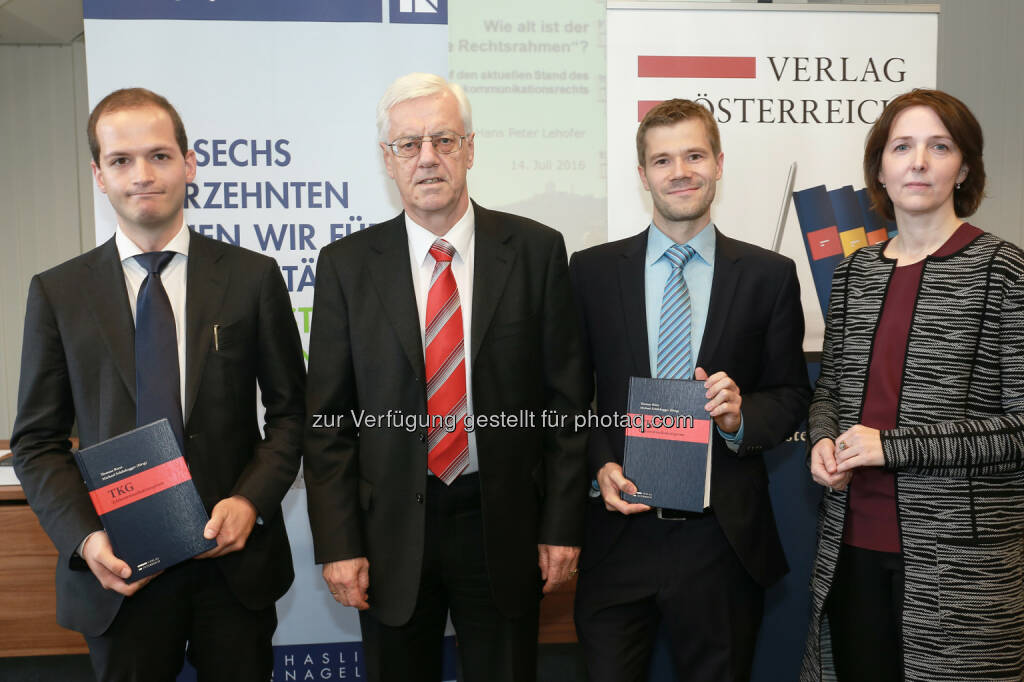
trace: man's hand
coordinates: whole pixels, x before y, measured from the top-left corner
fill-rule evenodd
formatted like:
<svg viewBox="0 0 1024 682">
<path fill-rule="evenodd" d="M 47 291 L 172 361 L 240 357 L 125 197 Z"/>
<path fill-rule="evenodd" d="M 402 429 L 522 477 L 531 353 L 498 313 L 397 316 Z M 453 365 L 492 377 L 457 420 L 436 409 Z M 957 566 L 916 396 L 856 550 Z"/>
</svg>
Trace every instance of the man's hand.
<svg viewBox="0 0 1024 682">
<path fill-rule="evenodd" d="M 709 377 L 703 368 L 698 367 L 695 371 L 695 378 L 699 381 L 703 381 L 707 390 L 705 397 L 710 401 L 704 406 L 721 431 L 728 434 L 735 434 L 739 429 L 742 422 L 741 415 L 741 406 L 742 400 L 739 387 L 725 372 L 717 372 Z"/>
<path fill-rule="evenodd" d="M 624 476 L 621 465 L 614 462 L 608 462 L 597 472 L 597 479 L 606 508 L 610 511 L 618 511 L 624 514 L 631 514 L 648 511 L 652 508 L 648 505 L 636 503 L 629 503 L 621 498 L 621 493 L 635 494 L 637 490 L 636 486 Z"/>
<path fill-rule="evenodd" d="M 228 553 L 240 550 L 244 547 L 257 519 L 257 510 L 250 501 L 239 495 L 223 499 L 217 503 L 212 510 L 211 517 L 204 530 L 204 538 L 217 540 L 217 547 L 198 555 L 198 559 L 214 558 Z"/>
<path fill-rule="evenodd" d="M 325 563 L 323 567 L 323 577 L 334 599 L 342 605 L 354 607 L 360 610 L 368 610 L 369 562 L 364 556 L 352 559 Z"/>
<path fill-rule="evenodd" d="M 544 581 L 543 593 L 547 594 L 555 590 L 577 572 L 577 564 L 580 552 L 580 547 L 538 544 L 538 562 L 541 572 L 541 576 Z"/>
<path fill-rule="evenodd" d="M 97 531 L 88 536 L 82 548 L 82 556 L 89 568 L 100 583 L 105 589 L 112 590 L 126 596 L 132 596 L 160 573 L 152 575 L 130 584 L 124 581 L 131 576 L 131 569 L 128 564 L 113 554 L 112 547 L 105 531 Z"/>
<path fill-rule="evenodd" d="M 881 444 L 879 430 L 871 428 L 859 424 L 852 427 L 836 439 L 836 452 L 837 472 L 847 472 L 858 467 L 869 466 L 879 467 L 884 466 L 885 462 Z"/>
<path fill-rule="evenodd" d="M 818 441 L 812 448 L 810 458 L 810 467 L 812 478 L 816 483 L 834 490 L 844 490 L 852 477 L 852 471 L 838 472 L 835 454 L 835 442 L 831 439 L 825 438 Z"/>
</svg>

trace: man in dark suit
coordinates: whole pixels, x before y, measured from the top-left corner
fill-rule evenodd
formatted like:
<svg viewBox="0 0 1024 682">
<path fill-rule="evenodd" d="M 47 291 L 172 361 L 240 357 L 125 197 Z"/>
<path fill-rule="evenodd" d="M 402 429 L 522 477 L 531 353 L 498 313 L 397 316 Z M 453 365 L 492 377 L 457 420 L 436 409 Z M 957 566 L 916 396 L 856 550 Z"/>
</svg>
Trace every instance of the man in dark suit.
<svg viewBox="0 0 1024 682">
<path fill-rule="evenodd" d="M 763 607 L 764 589 L 788 571 L 773 518 L 762 453 L 785 439 L 803 418 L 810 392 L 801 347 L 804 328 L 795 266 L 789 259 L 722 235 L 711 222 L 710 209 L 724 161 L 716 123 L 706 108 L 685 100 L 669 100 L 648 112 L 636 133 L 640 178 L 654 201 L 652 225 L 639 235 L 575 253 L 570 267 L 597 385 L 597 411 L 602 415 L 625 414 L 630 376 L 704 380 L 708 410 L 714 421 L 710 509 L 695 515 L 623 502 L 621 492 L 636 493 L 636 486 L 623 475 L 624 429 L 593 429 L 587 450 L 593 483 L 576 603 L 576 623 L 592 682 L 644 681 L 658 625 L 666 626 L 678 678 L 689 681 L 748 680 Z"/>
<path fill-rule="evenodd" d="M 470 201 L 465 180 L 475 154 L 469 105 L 461 88 L 430 74 L 411 74 L 394 81 L 378 104 L 378 131 L 385 165 L 401 196 L 404 214 L 325 247 L 319 258 L 311 335 L 305 473 L 316 560 L 336 601 L 359 609 L 367 671 L 371 680 L 441 680 L 441 642 L 449 611 L 455 627 L 462 672 L 468 682 L 522 681 L 535 679 L 538 605 L 541 590 L 550 591 L 574 572 L 582 536 L 585 479 L 584 435 L 574 432 L 574 416 L 586 409 L 587 388 L 562 235 L 529 219 L 485 209 Z"/>
<path fill-rule="evenodd" d="M 202 680 L 268 680 L 272 670 L 271 638 L 276 626 L 275 601 L 287 591 L 294 574 L 280 503 L 299 470 L 303 417 L 304 368 L 299 338 L 283 278 L 273 259 L 190 233 L 183 219 L 185 184 L 193 180 L 197 166 L 178 113 L 162 96 L 137 88 L 112 92 L 93 109 L 88 128 L 94 178 L 119 218 L 115 236 L 104 244 L 33 278 L 28 298 L 17 416 L 12 439 L 16 469 L 28 500 L 59 552 L 57 571 L 58 623 L 85 634 L 96 675 L 101 680 L 174 680 L 187 654 Z M 211 518 L 203 534 L 218 547 L 149 579 L 127 584 L 132 568 L 114 554 L 71 455 L 69 436 L 74 423 L 83 448 L 162 417 L 171 422 L 200 496 Z M 261 438 L 256 413 L 257 383 L 266 409 L 265 436 Z M 163 325 L 141 327 L 144 306 L 148 320 L 163 315 Z M 172 405 L 171 409 L 150 410 L 156 404 Z"/>
</svg>

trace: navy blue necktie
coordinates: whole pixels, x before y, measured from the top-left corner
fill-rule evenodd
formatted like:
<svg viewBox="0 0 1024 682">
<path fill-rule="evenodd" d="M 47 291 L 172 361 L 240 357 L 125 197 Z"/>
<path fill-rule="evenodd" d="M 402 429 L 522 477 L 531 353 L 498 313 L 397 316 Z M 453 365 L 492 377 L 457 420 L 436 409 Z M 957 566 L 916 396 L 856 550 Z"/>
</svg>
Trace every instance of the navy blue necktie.
<svg viewBox="0 0 1024 682">
<path fill-rule="evenodd" d="M 176 328 L 170 301 L 160 277 L 161 272 L 175 256 L 175 252 L 150 252 L 133 256 L 148 273 L 139 290 L 137 299 L 135 344 L 137 425 L 142 426 L 166 417 L 184 453 L 184 434 L 180 390 L 180 380 Z"/>
</svg>

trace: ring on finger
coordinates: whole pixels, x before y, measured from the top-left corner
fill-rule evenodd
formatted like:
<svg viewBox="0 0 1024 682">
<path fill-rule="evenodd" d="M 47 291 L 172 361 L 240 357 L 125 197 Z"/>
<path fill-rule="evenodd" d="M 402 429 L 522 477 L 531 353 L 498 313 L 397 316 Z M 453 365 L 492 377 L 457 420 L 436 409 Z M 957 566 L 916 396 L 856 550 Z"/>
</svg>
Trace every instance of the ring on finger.
<svg viewBox="0 0 1024 682">
<path fill-rule="evenodd" d="M 841 450 L 845 450 L 848 446 L 846 442 L 841 440 L 838 444 L 838 449 Z"/>
</svg>

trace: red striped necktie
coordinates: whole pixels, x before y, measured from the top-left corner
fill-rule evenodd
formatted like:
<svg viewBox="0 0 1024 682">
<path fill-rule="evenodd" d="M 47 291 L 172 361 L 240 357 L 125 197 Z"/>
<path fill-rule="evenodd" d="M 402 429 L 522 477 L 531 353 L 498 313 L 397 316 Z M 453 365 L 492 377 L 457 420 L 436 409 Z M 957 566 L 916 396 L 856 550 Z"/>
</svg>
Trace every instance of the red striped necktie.
<svg viewBox="0 0 1024 682">
<path fill-rule="evenodd" d="M 453 482 L 469 463 L 468 440 L 464 421 L 467 411 L 466 380 L 463 322 L 458 291 L 451 267 L 454 247 L 443 239 L 437 239 L 430 248 L 435 264 L 428 295 L 425 325 L 425 365 L 427 380 L 427 410 L 430 421 L 428 432 L 428 467 L 445 485 Z"/>
</svg>

